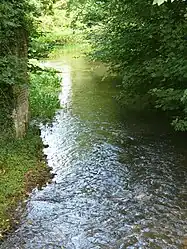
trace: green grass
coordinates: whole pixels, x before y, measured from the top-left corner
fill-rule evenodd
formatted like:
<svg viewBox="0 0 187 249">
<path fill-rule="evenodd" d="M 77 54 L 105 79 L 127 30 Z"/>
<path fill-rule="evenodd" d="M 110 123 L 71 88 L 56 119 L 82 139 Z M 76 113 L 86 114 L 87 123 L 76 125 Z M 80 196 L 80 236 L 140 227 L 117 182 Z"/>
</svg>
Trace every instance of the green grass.
<svg viewBox="0 0 187 249">
<path fill-rule="evenodd" d="M 25 138 L 17 140 L 9 135 L 2 137 L 1 135 L 0 162 L 0 190 L 0 237 L 2 237 L 5 232 L 10 230 L 13 224 L 16 225 L 15 214 L 15 208 L 17 207 L 17 203 L 25 198 L 32 188 L 43 182 L 43 175 L 47 176 L 44 172 L 48 171 L 47 167 L 42 159 L 42 143 L 37 131 L 30 130 Z M 44 173 L 39 178 L 35 176 L 42 172 Z"/>
<path fill-rule="evenodd" d="M 54 116 L 55 112 L 60 106 L 58 97 L 60 90 L 60 80 L 56 73 L 52 71 L 50 72 L 40 72 L 33 74 L 30 75 L 30 102 L 31 116 L 35 118 L 36 119 L 42 120 L 46 120 L 50 119 Z"/>
<path fill-rule="evenodd" d="M 20 215 L 16 213 L 16 209 L 19 203 L 23 203 L 22 200 L 24 200 L 35 186 L 42 186 L 51 179 L 49 169 L 44 162 L 42 149 L 43 147 L 41 139 L 39 135 L 39 130 L 36 128 L 30 128 L 26 136 L 22 139 L 15 139 L 12 131 L 10 128 L 10 116 L 9 109 L 5 110 L 6 104 L 6 97 L 3 104 L 2 102 L 0 106 L 0 114 L 3 114 L 3 118 L 0 123 L 0 191 L 0 240 L 20 221 L 16 219 Z M 32 119 L 38 119 L 42 121 L 50 120 L 54 115 L 56 110 L 59 106 L 58 94 L 60 86 L 59 78 L 57 76 L 54 72 L 39 72 L 31 75 L 30 90 L 30 101 L 31 115 Z"/>
</svg>

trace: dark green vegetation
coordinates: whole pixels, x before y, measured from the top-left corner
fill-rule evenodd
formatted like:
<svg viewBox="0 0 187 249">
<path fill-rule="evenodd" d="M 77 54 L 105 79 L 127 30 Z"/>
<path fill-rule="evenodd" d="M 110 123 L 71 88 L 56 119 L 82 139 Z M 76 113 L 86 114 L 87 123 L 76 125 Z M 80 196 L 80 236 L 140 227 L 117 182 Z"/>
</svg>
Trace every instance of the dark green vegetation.
<svg viewBox="0 0 187 249">
<path fill-rule="evenodd" d="M 15 212 L 16 205 L 25 198 L 32 189 L 36 186 L 41 186 L 49 180 L 50 176 L 49 169 L 47 169 L 43 159 L 42 158 L 42 144 L 37 130 L 30 129 L 26 137 L 20 140 L 16 140 L 9 134 L 6 135 L 1 133 L 0 136 L 1 145 L 0 154 L 0 190 L 0 240 L 5 233 L 14 227 L 19 220 L 20 213 Z"/>
<path fill-rule="evenodd" d="M 19 203 L 29 194 L 34 187 L 44 185 L 50 178 L 50 174 L 49 169 L 46 165 L 43 157 L 42 144 L 39 133 L 38 128 L 34 127 L 30 127 L 26 136 L 21 139 L 16 139 L 12 128 L 13 126 L 12 113 L 15 103 L 13 91 L 15 85 L 29 85 L 30 93 L 29 97 L 31 113 L 31 119 L 48 120 L 54 115 L 55 110 L 59 107 L 58 93 L 60 85 L 59 79 L 54 71 L 50 70 L 43 71 L 36 67 L 31 66 L 28 59 L 36 57 L 40 59 L 41 55 L 37 51 L 30 53 L 35 49 L 31 47 L 34 37 L 39 37 L 39 17 L 42 15 L 49 15 L 52 10 L 52 1 L 26 1 L 24 0 L 18 1 L 7 0 L 0 3 L 0 126 L 1 130 L 0 135 L 0 205 L 0 241 L 5 234 L 17 224 L 20 215 L 15 211 Z M 43 55 L 46 55 L 49 51 L 47 48 Z"/>
<path fill-rule="evenodd" d="M 50 178 L 50 174 L 49 169 L 46 165 L 43 156 L 42 150 L 43 146 L 40 138 L 38 128 L 34 127 L 30 127 L 26 136 L 22 139 L 15 139 L 10 126 L 8 123 L 11 122 L 8 107 L 10 103 L 10 99 L 6 99 L 1 98 L 2 101 L 1 106 L 1 110 L 7 118 L 6 119 L 2 118 L 0 126 L 2 130 L 0 133 L 0 140 L 1 144 L 0 153 L 0 199 L 0 239 L 8 231 L 16 225 L 17 221 L 17 215 L 15 215 L 15 209 L 18 203 L 28 195 L 34 187 L 44 185 Z M 30 87 L 30 106 L 32 118 L 42 121 L 51 119 L 59 105 L 58 97 L 59 87 L 59 79 L 54 71 L 43 72 L 39 71 L 39 72 L 31 74 Z M 2 106 L 6 104 L 7 106 Z"/>
<path fill-rule="evenodd" d="M 38 59 L 46 57 L 54 48 L 76 43 L 82 44 L 82 38 L 84 34 L 92 45 L 91 58 L 105 62 L 111 71 L 118 75 L 123 79 L 120 86 L 122 92 L 118 97 L 121 104 L 128 106 L 137 105 L 147 108 L 157 108 L 163 110 L 170 118 L 172 124 L 176 130 L 187 131 L 187 48 L 187 5 L 186 1 L 177 0 L 173 1 L 155 0 L 159 5 L 153 4 L 153 0 L 99 0 L 63 0 L 2 0 L 0 4 L 0 126 L 1 130 L 0 135 L 1 142 L 0 157 L 0 185 L 1 189 L 0 198 L 1 203 L 0 210 L 0 234 L 11 226 L 10 208 L 15 207 L 18 200 L 22 199 L 27 191 L 26 182 L 32 182 L 27 176 L 33 175 L 38 180 L 37 173 L 44 168 L 44 164 L 40 160 L 42 156 L 39 135 L 34 131 L 29 131 L 27 136 L 19 141 L 14 139 L 11 129 L 13 101 L 13 86 L 27 84 L 30 89 L 30 99 L 31 119 L 47 120 L 51 118 L 59 104 L 57 97 L 59 89 L 59 83 L 58 78 L 54 72 L 41 71 L 31 65 L 31 59 Z M 33 186 L 39 184 L 37 180 Z"/>
<path fill-rule="evenodd" d="M 137 101 L 147 108 L 151 106 L 162 109 L 171 117 L 171 122 L 175 129 L 183 131 L 187 130 L 187 92 L 186 88 L 187 72 L 187 24 L 186 20 L 187 16 L 187 5 L 186 1 L 177 0 L 173 1 L 155 1 L 162 5 L 153 4 L 153 0 L 134 0 L 132 1 L 124 0 L 98 1 L 90 0 L 86 0 L 82 6 L 82 1 L 70 1 L 70 8 L 83 9 L 83 14 L 77 16 L 89 29 L 88 36 L 93 45 L 93 56 L 109 64 L 111 70 L 122 76 L 123 80 L 121 85 L 122 89 L 120 98 L 122 103 L 128 105 Z M 92 6 L 92 12 L 90 7 Z"/>
<path fill-rule="evenodd" d="M 31 85 L 30 90 L 30 102 L 31 116 L 42 121 L 42 120 L 47 119 L 51 119 L 54 115 L 55 111 L 59 108 L 59 101 L 58 97 L 60 89 L 59 78 L 56 73 L 56 72 L 52 71 L 44 72 L 39 71 L 36 73 L 32 73 L 30 76 Z"/>
<path fill-rule="evenodd" d="M 61 48 L 69 44 L 74 44 L 80 41 L 81 38 L 80 27 L 73 30 L 71 26 L 72 21 L 74 17 L 73 10 L 68 17 L 67 10 L 67 2 L 65 1 L 56 0 L 52 6 L 51 11 L 43 11 L 41 15 L 37 18 L 38 24 L 36 27 L 35 32 L 32 32 L 29 41 L 29 58 L 34 58 L 39 59 L 48 57 L 49 53 L 53 51 L 54 48 Z M 81 26 L 80 21 L 78 26 Z"/>
</svg>

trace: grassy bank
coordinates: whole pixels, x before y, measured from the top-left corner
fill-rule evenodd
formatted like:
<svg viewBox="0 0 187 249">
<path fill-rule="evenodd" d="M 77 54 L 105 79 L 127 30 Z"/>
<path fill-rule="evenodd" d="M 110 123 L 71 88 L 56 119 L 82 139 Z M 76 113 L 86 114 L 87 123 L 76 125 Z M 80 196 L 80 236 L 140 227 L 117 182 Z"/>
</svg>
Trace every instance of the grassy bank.
<svg viewBox="0 0 187 249">
<path fill-rule="evenodd" d="M 10 129 L 9 130 L 10 125 L 5 122 L 1 122 L 0 143 L 1 143 L 0 150 L 0 206 L 0 241 L 5 236 L 7 232 L 14 228 L 19 221 L 17 218 L 18 216 L 16 209 L 36 186 L 42 187 L 51 177 L 50 170 L 46 164 L 44 159 L 42 142 L 38 128 L 34 128 L 30 127 L 26 137 L 22 139 L 15 139 Z M 59 106 L 58 96 L 59 86 L 59 80 L 54 72 L 49 73 L 43 72 L 37 72 L 31 75 L 30 92 L 30 106 L 32 117 L 32 119 L 47 120 L 54 116 L 55 111 Z M 6 105 L 1 104 L 1 112 L 6 113 L 5 109 Z M 11 115 L 7 114 L 3 116 L 7 118 Z"/>
<path fill-rule="evenodd" d="M 0 235 L 2 239 L 3 234 L 8 231 L 17 223 L 16 218 L 15 210 L 19 202 L 23 200 L 34 187 L 38 185 L 40 186 L 46 182 L 50 177 L 49 169 L 47 168 L 43 159 L 42 147 L 42 143 L 37 130 L 29 130 L 28 134 L 24 139 L 18 140 L 13 139 L 11 136 L 7 136 L 1 137 L 0 160 L 0 190 L 1 188 L 0 197 Z"/>
</svg>

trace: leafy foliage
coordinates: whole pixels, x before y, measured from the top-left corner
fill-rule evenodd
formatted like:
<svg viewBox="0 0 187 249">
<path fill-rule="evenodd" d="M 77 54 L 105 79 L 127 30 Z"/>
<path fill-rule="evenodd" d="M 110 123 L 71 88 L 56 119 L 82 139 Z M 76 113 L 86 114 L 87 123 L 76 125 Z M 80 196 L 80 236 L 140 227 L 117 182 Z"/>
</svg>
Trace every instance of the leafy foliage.
<svg viewBox="0 0 187 249">
<path fill-rule="evenodd" d="M 91 27 L 94 25 L 95 25 L 104 18 L 105 10 L 105 1 L 99 0 L 100 1 L 88 0 L 76 1 L 70 0 L 68 1 L 67 2 L 67 6 L 72 16 L 71 19 L 71 23 L 73 28 L 77 28 L 78 25 L 80 28 L 81 24 L 79 23 L 82 23 L 86 26 L 82 26 L 83 28 L 87 27 Z"/>
<path fill-rule="evenodd" d="M 187 69 L 187 24 L 186 20 L 187 16 L 187 8 L 186 1 L 177 0 L 173 1 L 154 1 L 159 4 L 153 4 L 153 0 L 135 0 L 131 1 L 127 0 L 114 0 L 102 2 L 101 9 L 105 11 L 103 17 L 98 19 L 97 28 L 92 30 L 92 34 L 89 35 L 94 45 L 94 51 L 93 56 L 109 64 L 111 70 L 119 74 L 123 77 L 122 88 L 122 99 L 135 98 L 139 95 L 142 99 L 148 99 L 156 108 L 160 108 L 165 111 L 169 112 L 173 120 L 172 124 L 179 130 L 182 125 L 178 125 L 178 121 L 186 123 L 186 114 L 187 104 L 183 97 L 186 91 Z M 99 3 L 95 1 L 93 6 L 96 4 L 99 9 Z M 83 2 L 86 7 L 85 2 L 92 0 L 88 0 Z"/>
<path fill-rule="evenodd" d="M 30 36 L 32 36 L 35 32 L 37 22 L 37 19 L 41 14 L 51 10 L 53 1 L 51 0 L 13 0 L 2 0 L 0 6 L 0 64 L 1 68 L 0 75 L 0 84 L 21 84 L 27 79 L 25 78 L 27 67 L 27 44 Z"/>
<path fill-rule="evenodd" d="M 12 111 L 14 104 L 13 85 L 22 84 L 27 84 L 27 71 L 34 68 L 35 74 L 31 74 L 31 87 L 30 98 L 32 113 L 35 117 L 45 119 L 50 117 L 54 113 L 55 109 L 59 104 L 57 92 L 59 88 L 59 82 L 58 78 L 54 72 L 38 72 L 38 68 L 28 65 L 28 41 L 35 37 L 40 15 L 48 14 L 52 12 L 53 0 L 1 0 L 0 7 L 0 125 L 1 129 L 0 136 L 1 145 L 0 152 L 0 186 L 1 190 L 0 197 L 0 240 L 3 239 L 3 235 L 12 229 L 18 223 L 19 218 L 15 217 L 17 205 L 23 200 L 34 187 L 41 186 L 49 180 L 49 169 L 45 164 L 42 158 L 42 143 L 40 138 L 38 129 L 29 129 L 27 135 L 22 139 L 15 139 L 12 129 Z"/>
<path fill-rule="evenodd" d="M 55 112 L 59 107 L 59 99 L 58 97 L 60 85 L 59 79 L 55 71 L 37 71 L 36 73 L 32 73 L 30 77 L 31 78 L 30 89 L 30 101 L 31 115 L 37 119 L 43 120 L 52 118 Z"/>
<path fill-rule="evenodd" d="M 14 55 L 8 55 L 6 56 L 0 57 L 0 80 L 1 84 L 6 85 L 22 84 L 26 83 L 25 80 L 25 74 L 23 68 L 25 68 L 25 61 L 24 61 L 20 58 Z"/>
<path fill-rule="evenodd" d="M 43 12 L 37 19 L 37 27 L 35 31 L 32 35 L 29 40 L 29 58 L 36 58 L 34 59 L 46 58 L 56 46 L 63 46 L 69 44 L 75 43 L 79 38 L 79 32 L 80 26 L 75 30 L 72 29 L 72 25 L 74 18 L 74 13 L 72 12 L 67 15 L 67 5 L 66 1 L 58 0 L 53 4 L 53 11 Z"/>
</svg>

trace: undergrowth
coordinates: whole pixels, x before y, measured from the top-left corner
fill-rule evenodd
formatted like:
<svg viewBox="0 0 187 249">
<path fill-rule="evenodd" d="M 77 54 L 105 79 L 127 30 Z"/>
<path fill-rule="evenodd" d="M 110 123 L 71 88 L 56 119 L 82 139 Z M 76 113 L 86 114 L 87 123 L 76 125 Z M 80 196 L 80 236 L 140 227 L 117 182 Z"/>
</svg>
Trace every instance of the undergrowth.
<svg viewBox="0 0 187 249">
<path fill-rule="evenodd" d="M 43 71 L 43 72 L 39 71 L 35 73 L 31 73 L 30 78 L 30 102 L 31 116 L 35 118 L 33 119 L 46 120 L 51 119 L 54 115 L 55 111 L 59 108 L 59 101 L 58 97 L 60 89 L 60 80 L 57 74 L 53 71 L 47 72 Z"/>
<path fill-rule="evenodd" d="M 0 181 L 0 241 L 12 229 L 14 228 L 19 221 L 19 215 L 16 210 L 19 203 L 21 203 L 36 186 L 42 186 L 51 179 L 50 169 L 46 165 L 42 151 L 43 147 L 38 128 L 30 127 L 25 138 L 19 139 L 15 139 L 10 123 L 11 117 L 11 110 L 6 103 L 10 103 L 5 94 L 3 95 L 7 91 L 1 92 L 4 98 L 1 98 L 0 104 L 1 104 L 0 134 Z M 59 79 L 55 72 L 52 71 L 48 72 L 37 72 L 31 74 L 30 89 L 30 106 L 32 119 L 39 119 L 39 121 L 48 120 L 52 118 L 56 110 L 59 106 L 58 94 L 60 86 Z"/>
</svg>

